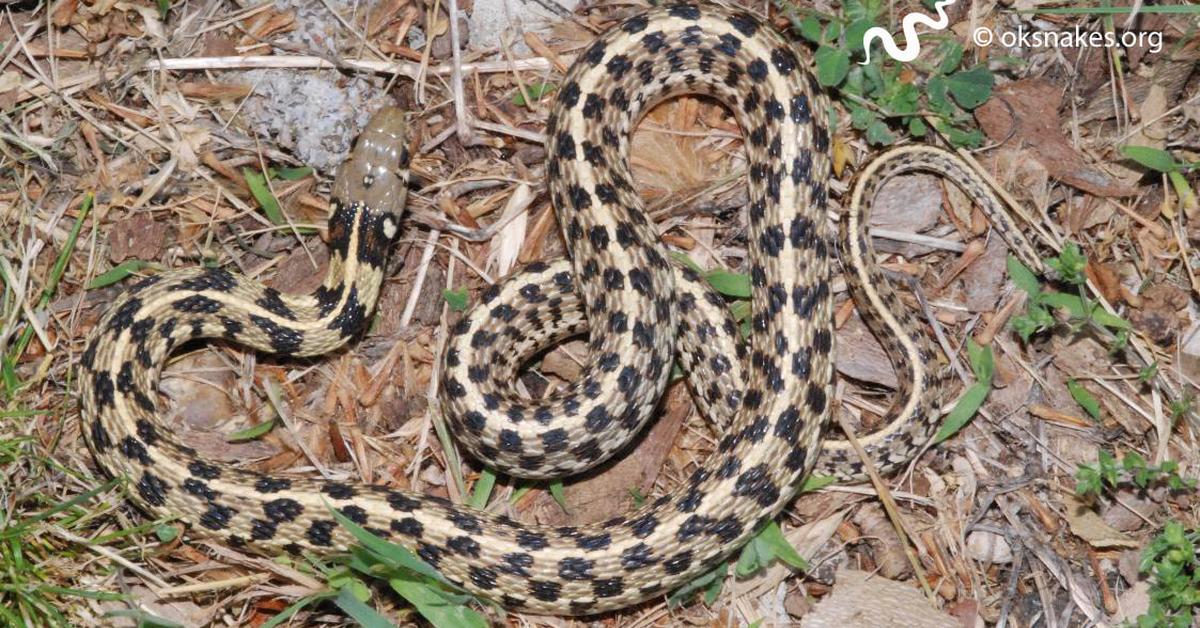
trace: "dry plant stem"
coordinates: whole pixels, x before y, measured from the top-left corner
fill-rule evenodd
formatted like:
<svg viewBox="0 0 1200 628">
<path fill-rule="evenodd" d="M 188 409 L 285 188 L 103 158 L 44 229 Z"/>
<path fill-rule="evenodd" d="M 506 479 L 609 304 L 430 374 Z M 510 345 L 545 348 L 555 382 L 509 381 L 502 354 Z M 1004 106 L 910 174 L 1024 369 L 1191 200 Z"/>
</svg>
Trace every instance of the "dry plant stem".
<svg viewBox="0 0 1200 628">
<path fill-rule="evenodd" d="M 995 338 L 1006 326 L 1013 313 L 1026 302 L 1026 294 L 1022 291 L 1018 291 L 1009 298 L 1001 307 L 996 310 L 994 315 L 983 330 L 976 334 L 975 339 L 977 343 L 982 346 L 991 345 Z"/>
<path fill-rule="evenodd" d="M 52 534 L 70 542 L 87 548 L 136 573 L 160 590 L 167 587 L 167 583 L 158 577 L 103 545 L 97 545 L 89 542 L 89 540 L 71 533 L 56 525 L 47 528 Z"/>
<path fill-rule="evenodd" d="M 870 236 L 880 238 L 925 246 L 932 248 L 960 253 L 966 250 L 967 246 L 960 242 L 926 235 L 873 227 L 869 231 Z"/>
<path fill-rule="evenodd" d="M 427 274 L 429 266 L 434 254 L 436 242 L 442 233 L 436 229 L 431 231 L 425 242 L 425 246 L 417 270 L 410 293 L 400 320 L 400 329 L 404 330 L 409 326 Z"/>
<path fill-rule="evenodd" d="M 472 125 L 472 119 L 466 107 L 462 76 L 463 72 L 463 65 L 461 60 L 460 39 L 458 25 L 458 17 L 459 13 L 457 0 L 448 0 L 449 24 L 449 31 L 451 42 L 452 57 L 451 72 L 451 83 L 456 119 L 455 127 L 458 140 L 464 146 L 471 146 L 475 140 Z"/>
<path fill-rule="evenodd" d="M 936 596 L 929 586 L 926 574 L 919 560 L 913 551 L 913 546 L 907 534 L 897 507 L 888 487 L 876 470 L 874 462 L 867 454 L 858 441 L 854 429 L 842 414 L 835 412 L 838 422 L 846 437 L 863 464 L 863 468 L 867 473 L 904 549 L 905 554 L 918 577 L 922 589 L 931 603 L 936 601 Z"/>
<path fill-rule="evenodd" d="M 1099 623 L 1103 613 L 1092 604 L 1087 592 L 1083 590 L 1075 583 L 1073 574 L 1062 558 L 1035 537 L 1006 495 L 998 495 L 995 501 L 1011 529 L 1024 546 L 1030 550 L 1069 594 L 1076 607 L 1087 616 L 1090 621 Z M 1043 608 L 1050 609 L 1054 608 L 1052 604 L 1048 604 Z"/>
<path fill-rule="evenodd" d="M 211 581 L 165 588 L 158 592 L 160 597 L 167 597 L 232 588 L 241 588 L 269 580 L 272 575 L 263 573 L 259 573 L 216 581 Z"/>
<path fill-rule="evenodd" d="M 300 69 L 345 69 L 403 76 L 416 81 L 422 76 L 421 65 L 413 62 L 393 61 L 344 60 L 334 63 L 318 56 L 234 56 L 179 58 L 149 60 L 140 71 L 182 71 L 267 68 Z M 30 98 L 55 93 L 66 96 L 91 87 L 105 80 L 113 79 L 122 73 L 120 68 L 102 71 L 92 71 L 63 79 L 54 84 L 46 83 L 38 79 L 30 79 L 17 90 L 17 102 L 22 102 Z M 524 70 L 547 70 L 552 65 L 545 57 L 517 60 L 511 67 L 508 61 L 487 61 L 460 64 L 462 72 L 497 73 L 509 71 L 513 67 Z M 452 64 L 443 64 L 429 68 L 429 73 L 440 76 L 452 75 L 456 67 Z M 89 119 L 97 129 L 108 133 L 108 127 Z"/>
</svg>

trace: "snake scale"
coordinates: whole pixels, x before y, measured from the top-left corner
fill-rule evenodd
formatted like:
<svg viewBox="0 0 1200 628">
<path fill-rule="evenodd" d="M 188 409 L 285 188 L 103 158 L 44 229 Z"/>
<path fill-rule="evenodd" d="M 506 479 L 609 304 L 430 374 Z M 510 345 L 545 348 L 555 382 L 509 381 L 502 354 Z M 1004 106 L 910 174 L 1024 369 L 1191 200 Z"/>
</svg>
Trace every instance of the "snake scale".
<svg viewBox="0 0 1200 628">
<path fill-rule="evenodd" d="M 453 328 L 446 352 L 440 404 L 463 445 L 495 469 L 523 477 L 551 477 L 587 470 L 623 449 L 652 415 L 676 361 L 685 367 L 698 404 L 722 432 L 713 453 L 681 486 L 632 512 L 592 526 L 541 527 L 427 495 L 381 486 L 264 474 L 204 459 L 174 436 L 160 418 L 156 389 L 162 365 L 172 349 L 196 338 L 223 338 L 260 351 L 295 357 L 323 354 L 351 340 L 372 314 L 407 197 L 409 158 L 404 114 L 388 107 L 374 116 L 334 181 L 328 232 L 331 260 L 325 283 L 310 296 L 290 296 L 219 268 L 168 271 L 142 279 L 114 303 L 93 331 L 80 359 L 81 429 L 98 462 L 114 476 L 128 478 L 131 500 L 153 516 L 175 517 L 195 532 L 259 552 L 342 551 L 353 541 L 330 515 L 330 507 L 387 539 L 410 548 L 452 582 L 513 609 L 546 614 L 588 614 L 622 607 L 664 594 L 714 566 L 780 513 L 817 460 L 833 397 L 831 264 L 837 241 L 853 293 L 900 373 L 901 388 L 883 430 L 864 439 L 880 467 L 891 468 L 915 456 L 933 428 L 946 370 L 934 347 L 874 265 L 861 214 L 881 181 L 901 171 L 934 170 L 951 178 L 982 206 L 1005 239 L 1032 265 L 1030 249 L 982 180 L 952 155 L 929 147 L 898 148 L 873 162 L 857 180 L 840 239 L 828 233 L 826 208 L 830 175 L 828 104 L 799 51 L 747 12 L 685 2 L 651 10 L 612 27 L 581 53 L 560 85 L 547 126 L 548 186 L 571 260 L 533 265 L 484 292 L 478 305 Z M 729 105 L 743 130 L 749 169 L 748 243 L 753 315 L 748 349 L 742 346 L 724 303 L 695 272 L 674 265 L 642 208 L 627 162 L 630 132 L 643 111 L 665 97 L 688 91 L 711 95 Z M 591 356 L 578 381 L 540 401 L 523 400 L 507 383 L 531 355 L 558 339 L 587 331 Z M 821 470 L 849 479 L 862 475 L 845 443 L 827 442 Z"/>
</svg>

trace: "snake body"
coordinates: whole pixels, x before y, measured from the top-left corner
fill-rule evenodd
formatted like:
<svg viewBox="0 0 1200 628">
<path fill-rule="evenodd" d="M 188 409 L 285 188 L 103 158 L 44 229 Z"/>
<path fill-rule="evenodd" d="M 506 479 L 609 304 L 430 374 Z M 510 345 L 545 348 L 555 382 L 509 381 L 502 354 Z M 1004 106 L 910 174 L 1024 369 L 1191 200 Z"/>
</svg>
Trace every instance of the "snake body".
<svg viewBox="0 0 1200 628">
<path fill-rule="evenodd" d="M 721 561 L 782 510 L 817 459 L 833 396 L 831 263 L 834 247 L 825 212 L 830 172 L 827 102 L 795 49 L 750 14 L 706 5 L 676 4 L 627 19 L 604 34 L 580 55 L 560 87 L 547 127 L 549 188 L 572 260 L 534 265 L 482 294 L 482 302 L 454 328 L 445 356 L 441 403 L 465 446 L 493 467 L 521 476 L 546 477 L 588 469 L 622 449 L 652 414 L 677 358 L 687 371 L 698 403 L 723 432 L 713 453 L 680 487 L 632 512 L 595 525 L 543 528 L 434 497 L 387 487 L 261 474 L 206 460 L 175 438 L 159 417 L 156 388 L 161 366 L 171 349 L 193 338 L 223 338 L 284 356 L 313 356 L 330 351 L 353 337 L 374 310 L 388 253 L 398 230 L 409 180 L 404 115 L 386 108 L 374 117 L 335 179 L 329 223 L 330 269 L 323 286 L 310 296 L 289 296 L 222 269 L 173 270 L 144 279 L 116 301 L 94 330 L 81 357 L 80 397 L 84 436 L 103 468 L 130 481 L 132 501 L 152 515 L 176 517 L 197 532 L 258 551 L 342 551 L 353 539 L 331 518 L 331 507 L 377 534 L 411 549 L 450 581 L 514 609 L 545 614 L 585 614 L 618 608 L 669 592 Z M 635 195 L 626 158 L 631 130 L 642 111 L 664 97 L 683 92 L 708 93 L 729 104 L 745 133 L 749 170 L 749 261 L 753 312 L 749 349 L 742 348 L 724 305 L 694 272 L 674 267 Z M 944 372 L 935 351 L 873 265 L 860 211 L 879 182 L 900 171 L 930 168 L 950 175 L 992 214 L 999 204 L 972 172 L 944 151 L 910 146 L 877 160 L 859 180 L 840 244 L 858 302 L 872 308 L 867 321 L 881 334 L 904 383 L 883 430 L 865 439 L 882 466 L 891 467 L 914 456 L 932 428 Z M 503 384 L 545 344 L 588 329 L 591 360 L 576 383 L 542 401 L 523 400 Z M 821 469 L 847 478 L 861 475 L 843 443 L 832 448 Z"/>
</svg>

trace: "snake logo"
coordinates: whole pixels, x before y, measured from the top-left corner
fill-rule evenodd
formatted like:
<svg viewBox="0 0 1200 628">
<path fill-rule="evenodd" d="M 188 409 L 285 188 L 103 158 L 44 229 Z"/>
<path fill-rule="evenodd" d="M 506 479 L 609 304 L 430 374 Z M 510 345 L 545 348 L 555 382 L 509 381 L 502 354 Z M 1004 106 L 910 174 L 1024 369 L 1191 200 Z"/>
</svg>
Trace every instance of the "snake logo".
<svg viewBox="0 0 1200 628">
<path fill-rule="evenodd" d="M 939 0 L 934 7 L 938 15 L 937 21 L 922 13 L 911 13 L 902 18 L 902 28 L 905 39 L 905 45 L 903 49 L 897 46 L 892 34 L 886 29 L 881 27 L 872 27 L 863 34 L 863 47 L 866 52 L 866 60 L 859 64 L 865 65 L 870 62 L 871 47 L 876 38 L 882 42 L 885 52 L 894 59 L 901 62 L 910 62 L 917 58 L 921 47 L 914 28 L 919 24 L 935 30 L 944 30 L 948 25 L 948 17 L 943 10 L 946 6 L 954 4 L 957 0 Z"/>
</svg>

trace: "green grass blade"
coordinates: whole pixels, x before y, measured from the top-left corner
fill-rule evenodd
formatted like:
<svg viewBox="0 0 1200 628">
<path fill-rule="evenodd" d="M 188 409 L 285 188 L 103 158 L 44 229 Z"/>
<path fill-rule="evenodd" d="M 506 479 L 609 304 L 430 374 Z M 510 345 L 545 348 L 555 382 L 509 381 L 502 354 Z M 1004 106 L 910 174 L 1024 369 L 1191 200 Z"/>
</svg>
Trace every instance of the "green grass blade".
<svg viewBox="0 0 1200 628">
<path fill-rule="evenodd" d="M 355 597 L 349 588 L 344 588 L 333 602 L 364 628 L 393 628 L 393 624 L 385 617 L 366 604 Z"/>
<path fill-rule="evenodd" d="M 90 290 L 105 287 L 119 282 L 131 275 L 145 268 L 157 268 L 157 265 L 140 259 L 131 259 L 124 261 L 105 272 L 95 277 L 87 284 L 86 289 Z"/>
<path fill-rule="evenodd" d="M 490 469 L 484 468 L 474 486 L 471 495 L 467 501 L 468 505 L 477 509 L 482 509 L 487 505 L 497 480 L 497 475 Z"/>
<path fill-rule="evenodd" d="M 269 220 L 275 225 L 286 225 L 287 221 L 284 215 L 280 204 L 272 192 L 264 175 L 248 168 L 243 168 L 243 177 L 249 189 Z"/>
<path fill-rule="evenodd" d="M 53 265 L 46 284 L 38 301 L 36 309 L 40 310 L 46 308 L 56 291 L 74 249 L 85 220 L 89 214 L 95 197 L 92 192 L 88 192 L 85 197 L 66 240 Z M 17 386 L 13 367 L 23 354 L 34 334 L 33 326 L 29 324 L 23 331 L 10 355 L 6 357 L 4 368 L 4 379 L 7 391 L 10 396 L 14 393 Z"/>
<path fill-rule="evenodd" d="M 935 437 L 934 442 L 939 443 L 951 437 L 966 425 L 974 416 L 986 399 L 991 389 L 990 385 L 982 382 L 976 382 L 962 396 L 946 418 Z"/>
<path fill-rule="evenodd" d="M 351 533 L 359 544 L 385 562 L 394 567 L 399 567 L 442 583 L 448 584 L 441 575 L 431 566 L 403 547 L 389 543 L 369 532 L 349 519 L 331 506 L 330 510 L 336 520 Z"/>
<path fill-rule="evenodd" d="M 276 421 L 273 419 L 249 427 L 230 434 L 225 438 L 229 442 L 241 442 L 255 440 L 269 433 L 276 426 Z"/>
</svg>

